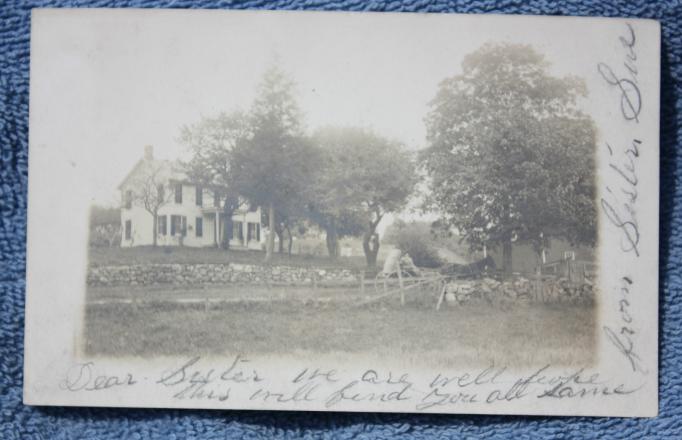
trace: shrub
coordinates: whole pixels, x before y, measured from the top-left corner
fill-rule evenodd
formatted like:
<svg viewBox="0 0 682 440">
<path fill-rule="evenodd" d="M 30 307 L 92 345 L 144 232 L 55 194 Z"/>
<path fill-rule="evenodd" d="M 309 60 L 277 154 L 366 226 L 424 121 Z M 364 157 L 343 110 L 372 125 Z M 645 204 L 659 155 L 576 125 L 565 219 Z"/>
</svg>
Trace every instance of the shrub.
<svg viewBox="0 0 682 440">
<path fill-rule="evenodd" d="M 89 241 L 90 246 L 101 247 L 116 247 L 120 245 L 121 235 L 121 226 L 110 224 L 93 226 L 90 230 Z"/>
<path fill-rule="evenodd" d="M 399 219 L 386 231 L 383 242 L 388 244 L 392 244 L 403 252 L 409 254 L 415 265 L 419 267 L 430 268 L 436 268 L 442 266 L 444 262 L 438 253 L 435 240 L 442 241 L 441 237 L 437 237 L 429 224 L 424 222 L 413 222 L 407 223 Z"/>
</svg>

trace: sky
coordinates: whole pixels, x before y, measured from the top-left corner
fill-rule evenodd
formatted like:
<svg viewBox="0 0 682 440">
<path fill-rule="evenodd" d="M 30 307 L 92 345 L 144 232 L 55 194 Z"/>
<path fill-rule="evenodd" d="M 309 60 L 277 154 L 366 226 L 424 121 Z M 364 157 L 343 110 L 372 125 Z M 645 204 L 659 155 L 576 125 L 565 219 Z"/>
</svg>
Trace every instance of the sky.
<svg viewBox="0 0 682 440">
<path fill-rule="evenodd" d="M 268 67 L 276 64 L 296 81 L 296 93 L 309 131 L 324 125 L 364 126 L 417 150 L 426 145 L 424 118 L 440 81 L 459 72 L 463 57 L 487 42 L 507 42 L 531 44 L 546 56 L 553 74 L 583 76 L 589 88 L 600 86 L 593 54 L 585 48 L 598 43 L 603 29 L 593 25 L 599 20 L 586 20 L 578 33 L 571 19 L 548 21 L 531 17 L 487 16 L 428 14 L 329 13 L 117 10 L 104 13 L 93 11 L 71 14 L 55 12 L 34 18 L 34 22 L 45 21 L 34 33 L 32 50 L 40 55 L 32 66 L 31 145 L 62 149 L 68 160 L 85 165 L 89 174 L 88 192 L 93 203 L 115 206 L 120 201 L 116 187 L 142 155 L 145 144 L 153 145 L 157 158 L 176 159 L 185 152 L 177 139 L 182 126 L 223 111 L 247 110 L 254 98 L 258 82 Z"/>
</svg>

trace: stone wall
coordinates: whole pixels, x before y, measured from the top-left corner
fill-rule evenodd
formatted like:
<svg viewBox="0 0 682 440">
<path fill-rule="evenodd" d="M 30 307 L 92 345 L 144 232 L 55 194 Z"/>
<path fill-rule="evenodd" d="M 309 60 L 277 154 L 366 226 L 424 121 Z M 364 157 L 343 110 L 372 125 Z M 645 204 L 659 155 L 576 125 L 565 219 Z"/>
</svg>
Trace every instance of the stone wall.
<svg viewBox="0 0 682 440">
<path fill-rule="evenodd" d="M 546 278 L 541 281 L 535 279 L 522 277 L 516 277 L 511 279 L 501 280 L 486 278 L 471 280 L 457 280 L 447 283 L 445 287 L 445 300 L 451 304 L 482 303 L 529 302 L 535 301 L 544 302 L 559 302 L 592 303 L 594 299 L 594 291 L 591 282 L 571 282 L 565 278 Z"/>
<path fill-rule="evenodd" d="M 329 282 L 359 282 L 357 271 L 339 268 L 327 269 L 305 267 L 283 266 L 267 266 L 233 263 L 235 264 L 154 264 L 89 267 L 86 284 L 94 286 L 159 285 L 167 284 L 176 285 L 217 284 L 235 283 L 246 284 L 260 283 L 311 284 Z"/>
</svg>

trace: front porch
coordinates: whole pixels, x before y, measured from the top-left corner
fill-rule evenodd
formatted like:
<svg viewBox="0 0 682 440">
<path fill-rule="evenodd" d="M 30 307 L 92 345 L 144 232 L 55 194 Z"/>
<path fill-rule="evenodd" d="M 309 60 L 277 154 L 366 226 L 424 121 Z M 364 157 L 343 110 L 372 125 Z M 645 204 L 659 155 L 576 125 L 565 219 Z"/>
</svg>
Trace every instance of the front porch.
<svg viewBox="0 0 682 440">
<path fill-rule="evenodd" d="M 237 212 L 232 217 L 232 230 L 229 236 L 230 240 L 230 248 L 243 249 L 262 250 L 261 235 L 260 212 Z M 204 234 L 205 238 L 204 243 L 207 246 L 219 246 L 223 241 L 225 235 L 224 224 L 224 214 L 217 210 L 205 210 L 203 214 L 205 229 Z"/>
</svg>

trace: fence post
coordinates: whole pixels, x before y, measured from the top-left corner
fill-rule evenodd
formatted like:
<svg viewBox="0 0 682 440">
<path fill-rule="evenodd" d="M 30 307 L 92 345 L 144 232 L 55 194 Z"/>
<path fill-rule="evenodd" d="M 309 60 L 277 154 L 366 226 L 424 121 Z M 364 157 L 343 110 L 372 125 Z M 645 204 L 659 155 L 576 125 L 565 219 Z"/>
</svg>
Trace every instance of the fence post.
<svg viewBox="0 0 682 440">
<path fill-rule="evenodd" d="M 586 282 L 588 278 L 587 273 L 586 263 L 584 261 L 583 264 L 583 282 Z"/>
<path fill-rule="evenodd" d="M 405 306 L 405 296 L 404 289 L 403 280 L 401 272 L 400 262 L 398 260 L 397 264 L 397 268 L 401 298 L 401 306 Z"/>
<path fill-rule="evenodd" d="M 542 266 L 538 266 L 536 269 L 536 280 L 535 284 L 536 296 L 536 301 L 540 301 L 542 294 L 542 284 L 541 286 L 542 281 L 541 276 Z"/>
<path fill-rule="evenodd" d="M 573 282 L 573 272 L 572 267 L 571 260 L 567 260 L 567 277 L 569 281 L 569 282 Z"/>
<path fill-rule="evenodd" d="M 442 284 L 442 288 L 440 288 L 440 293 L 438 299 L 438 301 L 436 307 L 437 312 L 440 308 L 446 293 L 447 283 L 447 281 L 443 280 Z"/>
</svg>

